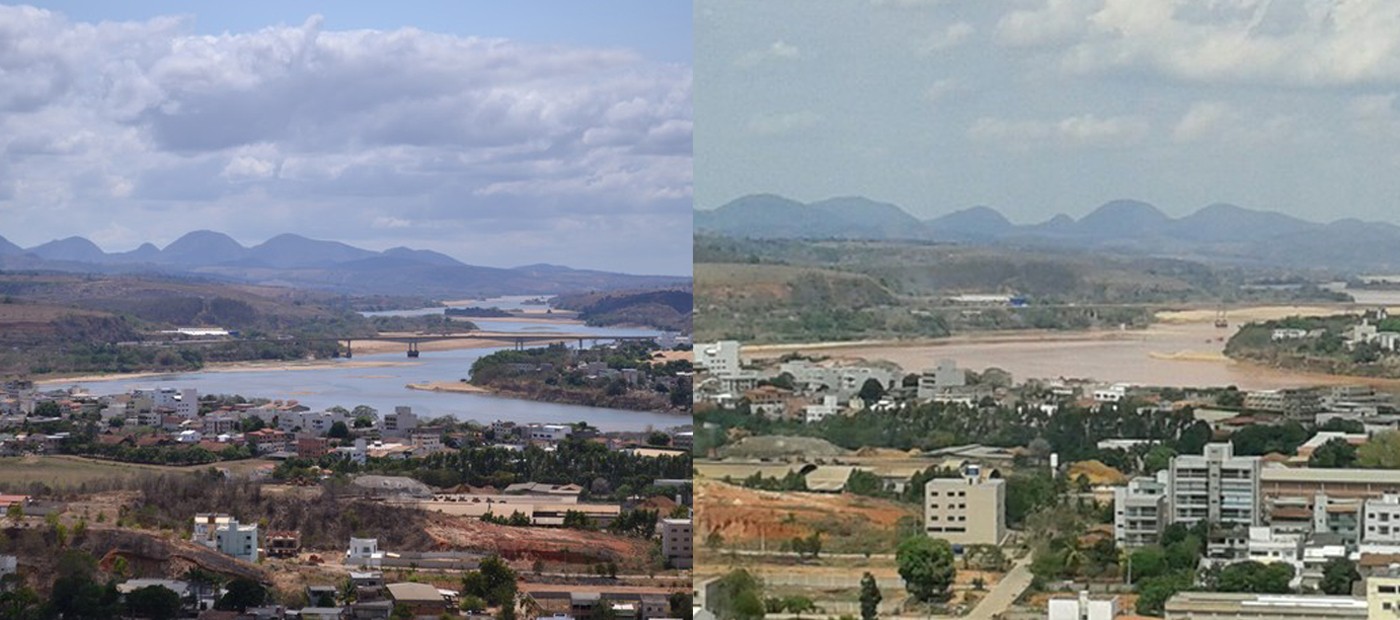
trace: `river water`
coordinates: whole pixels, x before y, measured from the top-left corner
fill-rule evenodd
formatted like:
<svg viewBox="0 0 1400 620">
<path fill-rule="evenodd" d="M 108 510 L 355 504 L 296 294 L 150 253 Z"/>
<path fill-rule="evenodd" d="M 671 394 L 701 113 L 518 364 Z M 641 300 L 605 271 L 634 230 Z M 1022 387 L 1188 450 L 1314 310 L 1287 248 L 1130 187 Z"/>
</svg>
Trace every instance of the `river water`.
<svg viewBox="0 0 1400 620">
<path fill-rule="evenodd" d="M 1046 333 L 976 337 L 905 345 L 895 344 L 824 348 L 799 348 L 806 353 L 895 362 L 907 372 L 917 372 L 935 367 L 941 359 L 953 360 L 958 366 L 980 372 L 993 366 L 1010 372 L 1017 381 L 1036 378 L 1043 379 L 1069 378 L 1159 386 L 1220 387 L 1232 385 L 1247 391 L 1314 385 L 1367 383 L 1389 392 L 1400 392 L 1400 380 L 1379 380 L 1307 373 L 1236 362 L 1222 355 L 1224 344 L 1239 325 L 1226 329 L 1216 328 L 1211 320 L 1182 323 L 1158 323 L 1145 330 L 1114 331 L 1089 333 Z M 756 356 L 769 358 L 787 351 L 769 349 Z"/>
<path fill-rule="evenodd" d="M 606 431 L 661 429 L 690 423 L 688 416 L 537 402 L 478 394 L 435 392 L 407 389 L 407 383 L 450 382 L 467 377 L 473 362 L 499 348 L 480 348 L 443 351 L 422 351 L 418 359 L 409 360 L 404 353 L 357 355 L 351 360 L 327 360 L 326 364 L 288 370 L 215 370 L 141 378 L 115 377 L 99 381 L 50 384 L 53 388 L 75 385 L 96 394 L 124 393 L 132 389 L 156 387 L 195 388 L 202 394 L 230 394 L 275 399 L 294 399 L 316 410 L 340 405 L 348 409 L 364 404 L 386 413 L 401 405 L 411 406 L 420 417 L 452 416 L 459 419 L 487 423 L 497 420 L 549 423 L 571 423 L 583 421 Z M 553 324 L 508 320 L 482 321 L 481 328 L 493 331 L 551 332 L 627 336 L 650 336 L 658 333 L 648 329 L 593 327 L 570 323 Z M 432 309 L 405 312 L 431 313 Z"/>
</svg>

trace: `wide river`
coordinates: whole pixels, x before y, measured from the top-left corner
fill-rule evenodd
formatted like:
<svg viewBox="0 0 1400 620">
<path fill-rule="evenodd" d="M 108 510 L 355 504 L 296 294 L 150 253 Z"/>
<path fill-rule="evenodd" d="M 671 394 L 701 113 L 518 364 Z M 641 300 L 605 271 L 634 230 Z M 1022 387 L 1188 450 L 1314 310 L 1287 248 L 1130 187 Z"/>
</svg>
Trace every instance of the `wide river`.
<svg viewBox="0 0 1400 620">
<path fill-rule="evenodd" d="M 290 370 L 216 370 L 138 378 L 116 376 L 98 381 L 49 383 L 46 387 L 57 388 L 75 385 L 96 394 L 123 393 L 137 387 L 193 387 L 203 394 L 233 394 L 274 399 L 294 399 L 314 409 L 367 405 L 385 413 L 400 405 L 411 406 L 420 417 L 449 416 L 486 423 L 498 420 L 549 423 L 570 423 L 584 421 L 601 429 L 614 431 L 662 429 L 691 423 L 687 416 L 537 402 L 476 394 L 437 392 L 407 389 L 406 384 L 433 382 L 451 382 L 467 377 L 473 362 L 499 348 L 479 348 L 442 351 L 423 351 L 418 359 L 409 360 L 404 352 L 356 356 L 350 360 L 328 360 L 324 363 Z M 630 336 L 657 335 L 654 330 L 612 327 L 592 327 L 571 323 L 546 323 L 503 320 L 476 320 L 485 330 Z M 428 314 L 431 310 L 404 313 Z M 503 305 L 486 301 L 482 305 Z"/>
<path fill-rule="evenodd" d="M 1236 362 L 1222 355 L 1225 341 L 1245 322 L 1298 314 L 1311 315 L 1356 311 L 1356 306 L 1262 307 L 1230 311 L 1230 328 L 1215 328 L 1213 311 L 1162 313 L 1162 321 L 1142 330 L 1087 332 L 1052 332 L 992 334 L 913 343 L 877 343 L 842 346 L 815 345 L 745 348 L 744 357 L 773 357 L 794 350 L 830 356 L 892 361 L 909 373 L 933 368 L 941 360 L 953 360 L 958 366 L 980 372 L 993 366 L 1010 372 L 1016 380 L 1070 378 L 1145 385 L 1206 387 L 1235 386 L 1246 391 L 1326 384 L 1370 384 L 1389 392 L 1400 392 L 1400 380 L 1379 380 L 1307 373 Z M 1357 303 L 1368 305 L 1400 305 L 1400 295 L 1360 292 Z"/>
</svg>

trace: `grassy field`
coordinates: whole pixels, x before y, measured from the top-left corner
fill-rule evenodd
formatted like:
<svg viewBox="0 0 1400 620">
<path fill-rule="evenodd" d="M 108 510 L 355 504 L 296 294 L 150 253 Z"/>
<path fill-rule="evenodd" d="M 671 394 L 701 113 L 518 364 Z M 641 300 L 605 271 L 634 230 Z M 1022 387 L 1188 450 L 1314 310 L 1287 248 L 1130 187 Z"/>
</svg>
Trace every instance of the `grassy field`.
<svg viewBox="0 0 1400 620">
<path fill-rule="evenodd" d="M 0 457 L 0 487 L 20 487 L 38 482 L 54 487 L 70 487 L 93 481 L 133 477 L 151 473 L 174 473 L 187 474 L 207 470 L 209 466 L 195 467 L 178 467 L 110 462 L 63 455 L 49 456 Z M 245 473 L 270 462 L 260 459 L 219 463 L 218 467 L 228 469 L 237 474 Z"/>
</svg>

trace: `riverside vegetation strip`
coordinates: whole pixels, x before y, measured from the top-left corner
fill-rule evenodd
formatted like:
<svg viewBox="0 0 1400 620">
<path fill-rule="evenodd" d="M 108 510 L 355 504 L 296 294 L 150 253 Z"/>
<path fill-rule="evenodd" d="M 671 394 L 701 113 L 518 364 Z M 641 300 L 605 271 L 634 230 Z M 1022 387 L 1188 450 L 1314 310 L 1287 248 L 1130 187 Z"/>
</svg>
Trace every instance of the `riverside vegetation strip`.
<svg viewBox="0 0 1400 620">
<path fill-rule="evenodd" d="M 1325 316 L 1296 316 L 1247 324 L 1229 339 L 1224 352 L 1231 358 L 1275 367 L 1325 374 L 1386 379 L 1400 379 L 1400 354 L 1385 342 L 1393 337 L 1384 335 L 1400 332 L 1400 318 L 1389 318 L 1384 311 L 1370 311 L 1360 314 L 1336 314 Z"/>
<path fill-rule="evenodd" d="M 627 342 L 580 351 L 557 345 L 520 351 L 510 350 L 494 352 L 474 362 L 471 371 L 471 384 L 498 394 L 532 400 L 631 410 L 689 413 L 691 401 L 690 361 L 656 359 L 657 347 L 654 343 Z"/>
</svg>

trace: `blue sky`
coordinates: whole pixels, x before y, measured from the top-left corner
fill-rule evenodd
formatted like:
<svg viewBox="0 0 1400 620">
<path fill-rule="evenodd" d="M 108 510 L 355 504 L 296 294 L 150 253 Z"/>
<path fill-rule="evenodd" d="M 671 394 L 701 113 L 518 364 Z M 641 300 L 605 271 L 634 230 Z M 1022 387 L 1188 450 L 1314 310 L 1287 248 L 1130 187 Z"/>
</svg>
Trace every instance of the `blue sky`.
<svg viewBox="0 0 1400 620">
<path fill-rule="evenodd" d="M 1080 217 L 1105 202 L 1123 197 L 1145 200 L 1178 217 L 1219 201 L 1327 222 L 1342 217 L 1395 221 L 1400 174 L 1400 3 L 1389 0 L 1282 2 L 1263 0 L 824 0 L 710 0 L 696 6 L 696 207 L 711 209 L 744 194 L 770 192 L 805 201 L 852 194 L 895 203 L 924 218 L 978 205 L 992 206 L 1020 224 L 1043 221 L 1059 212 Z"/>
<path fill-rule="evenodd" d="M 194 31 L 203 34 L 250 31 L 277 24 L 296 26 L 315 13 L 325 16 L 325 28 L 334 30 L 412 27 L 467 36 L 495 36 L 542 44 L 557 43 L 587 46 L 621 46 L 635 49 L 652 59 L 690 64 L 692 55 L 691 2 L 664 0 L 621 0 L 598 3 L 573 0 L 481 1 L 349 2 L 313 2 L 302 0 L 252 0 L 194 3 L 183 0 L 135 0 L 115 3 L 108 0 L 62 0 L 34 3 L 80 21 L 125 20 L 144 20 L 163 15 L 192 15 Z"/>
<path fill-rule="evenodd" d="M 162 246 L 193 229 L 220 230 L 249 245 L 289 231 L 376 249 L 404 246 L 442 251 L 474 265 L 511 266 L 543 262 L 632 273 L 690 273 L 692 12 L 689 2 L 418 2 L 413 3 L 249 2 L 71 2 L 0 6 L 0 62 L 0 201 L 0 222 L 1 235 L 25 247 L 72 235 L 86 236 L 108 251 L 130 250 L 146 240 Z"/>
</svg>

